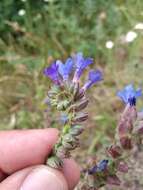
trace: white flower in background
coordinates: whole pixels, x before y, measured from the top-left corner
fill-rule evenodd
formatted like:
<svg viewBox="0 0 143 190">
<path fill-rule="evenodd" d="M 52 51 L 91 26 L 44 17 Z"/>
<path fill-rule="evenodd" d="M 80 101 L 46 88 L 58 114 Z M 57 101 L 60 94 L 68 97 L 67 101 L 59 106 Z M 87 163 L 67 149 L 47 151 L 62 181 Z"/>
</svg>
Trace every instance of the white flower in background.
<svg viewBox="0 0 143 190">
<path fill-rule="evenodd" d="M 107 47 L 105 48 L 112 49 L 114 47 L 114 43 L 111 41 L 107 41 L 105 45 Z"/>
<path fill-rule="evenodd" d="M 26 2 L 28 0 L 21 0 L 22 2 Z"/>
<path fill-rule="evenodd" d="M 138 30 L 143 30 L 143 23 L 137 23 L 134 28 Z"/>
<path fill-rule="evenodd" d="M 131 42 L 135 40 L 137 37 L 137 33 L 133 31 L 129 31 L 126 35 L 125 38 L 126 43 L 127 42 Z"/>
<path fill-rule="evenodd" d="M 23 9 L 22 9 L 18 11 L 18 15 L 20 16 L 24 16 L 26 13 L 27 12 Z"/>
</svg>

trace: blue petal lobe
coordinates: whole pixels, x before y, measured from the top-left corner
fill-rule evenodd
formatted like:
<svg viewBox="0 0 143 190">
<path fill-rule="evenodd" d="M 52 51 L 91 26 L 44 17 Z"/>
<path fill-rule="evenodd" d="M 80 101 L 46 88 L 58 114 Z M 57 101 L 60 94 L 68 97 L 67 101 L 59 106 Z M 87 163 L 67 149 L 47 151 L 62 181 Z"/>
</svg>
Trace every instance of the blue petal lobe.
<svg viewBox="0 0 143 190">
<path fill-rule="evenodd" d="M 84 70 L 88 65 L 93 63 L 93 59 L 91 58 L 84 58 L 82 53 L 81 52 L 77 53 L 74 57 L 74 60 L 76 68 L 76 69 L 73 81 L 78 81 Z"/>
<path fill-rule="evenodd" d="M 130 106 L 136 105 L 136 102 L 137 98 L 141 96 L 142 95 L 142 91 L 141 89 L 135 90 L 133 85 L 131 84 L 129 85 L 128 85 L 122 90 L 117 93 L 117 96 L 121 98 L 124 103 L 127 104 L 128 104 L 129 102 Z"/>
<path fill-rule="evenodd" d="M 73 62 L 71 58 L 68 58 L 65 63 L 64 65 L 60 60 L 56 60 L 58 61 L 56 62 L 59 67 L 58 70 L 60 74 L 63 78 L 65 80 L 67 80 L 69 76 L 70 72 L 71 73 L 73 65 Z"/>
<path fill-rule="evenodd" d="M 49 67 L 45 68 L 43 72 L 45 76 L 49 77 L 55 84 L 59 84 L 60 83 L 59 79 L 58 70 L 58 66 L 55 61 L 54 63 L 52 63 Z"/>
<path fill-rule="evenodd" d="M 93 70 L 89 72 L 89 80 L 93 82 L 94 83 L 103 79 L 103 76 L 101 71 L 100 70 L 96 70 L 96 71 Z"/>
</svg>

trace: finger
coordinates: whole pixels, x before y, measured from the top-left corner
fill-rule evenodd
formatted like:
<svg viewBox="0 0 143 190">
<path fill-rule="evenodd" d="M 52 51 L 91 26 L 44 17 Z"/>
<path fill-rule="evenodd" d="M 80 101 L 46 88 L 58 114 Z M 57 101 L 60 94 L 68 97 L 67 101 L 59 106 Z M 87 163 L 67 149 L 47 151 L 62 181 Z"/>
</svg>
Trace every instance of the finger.
<svg viewBox="0 0 143 190">
<path fill-rule="evenodd" d="M 58 137 L 58 131 L 55 129 L 39 129 L 37 130 L 23 130 L 25 131 L 18 130 L 7 132 L 0 132 L 0 169 L 5 173 L 11 174 L 12 173 L 23 168 L 33 165 L 41 164 L 44 163 L 47 156 L 50 152 Z"/>
<path fill-rule="evenodd" d="M 63 172 L 66 179 L 69 187 L 71 188 L 69 189 L 73 189 L 78 182 L 80 178 L 80 169 L 76 162 L 72 159 L 65 159 L 64 161 L 64 165 L 62 171 Z"/>
<path fill-rule="evenodd" d="M 73 160 L 66 160 L 65 162 L 64 160 L 64 165 L 63 174 L 62 172 L 48 167 L 43 165 L 27 168 L 17 172 L 6 179 L 0 184 L 0 189 L 3 190 L 49 190 L 49 189 L 54 190 L 72 190 L 78 182 L 77 175 L 72 175 L 76 177 L 70 177 L 71 173 L 66 171 L 70 170 L 69 169 L 74 173 L 72 174 L 78 173 L 78 179 L 79 177 L 79 171 L 77 166 L 74 162 Z"/>
<path fill-rule="evenodd" d="M 17 172 L 6 179 L 0 184 L 0 189 L 3 190 L 49 190 L 68 190 L 68 187 L 65 179 L 63 175 L 58 171 L 43 165 L 34 168 L 30 168 L 24 169 L 18 172 Z"/>
<path fill-rule="evenodd" d="M 3 180 L 7 177 L 7 173 L 6 175 L 3 171 L 0 170 L 0 182 Z"/>
</svg>

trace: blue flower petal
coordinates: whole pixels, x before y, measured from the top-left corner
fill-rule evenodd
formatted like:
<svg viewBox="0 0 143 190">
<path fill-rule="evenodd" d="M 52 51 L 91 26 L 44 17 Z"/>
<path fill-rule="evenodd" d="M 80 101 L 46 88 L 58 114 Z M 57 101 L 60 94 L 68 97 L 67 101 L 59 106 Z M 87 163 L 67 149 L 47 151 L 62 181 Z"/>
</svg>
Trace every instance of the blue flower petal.
<svg viewBox="0 0 143 190">
<path fill-rule="evenodd" d="M 135 90 L 132 84 L 131 84 L 129 85 L 128 85 L 122 90 L 117 93 L 117 96 L 120 97 L 125 104 L 129 104 L 128 103 L 132 106 L 136 104 L 136 102 L 137 98 L 141 96 L 142 95 L 142 91 L 141 89 Z"/>
<path fill-rule="evenodd" d="M 67 114 L 61 114 L 61 120 L 62 124 L 65 124 L 68 120 L 68 118 Z"/>
<path fill-rule="evenodd" d="M 138 89 L 136 92 L 136 98 L 140 97 L 141 95 L 142 97 L 142 89 Z"/>
<path fill-rule="evenodd" d="M 98 168 L 97 171 L 104 171 L 107 167 L 109 161 L 107 160 L 103 160 L 98 164 Z"/>
<path fill-rule="evenodd" d="M 82 52 L 78 53 L 73 57 L 75 58 L 73 58 L 75 63 L 76 69 L 73 81 L 75 82 L 79 82 L 78 81 L 84 70 L 88 65 L 93 63 L 93 59 L 91 58 L 84 58 L 82 53 L 80 53 Z"/>
<path fill-rule="evenodd" d="M 89 176 L 90 175 L 95 174 L 98 168 L 96 164 L 95 166 L 94 166 L 90 169 L 88 171 Z"/>
<path fill-rule="evenodd" d="M 124 102 L 125 103 L 127 104 L 128 102 L 128 100 L 124 91 L 119 91 L 117 94 L 117 96 L 121 98 Z"/>
<path fill-rule="evenodd" d="M 49 77 L 55 84 L 59 84 L 60 82 L 58 72 L 58 66 L 55 61 L 54 63 L 52 63 L 49 67 L 45 68 L 43 72 L 45 76 Z"/>
<path fill-rule="evenodd" d="M 96 70 L 96 71 L 93 70 L 89 72 L 89 75 L 88 80 L 83 87 L 84 92 L 86 90 L 96 83 L 102 80 L 103 80 L 103 76 L 101 71 L 100 70 Z"/>
<path fill-rule="evenodd" d="M 109 161 L 107 160 L 103 160 L 101 161 L 96 165 L 92 167 L 92 168 L 88 170 L 88 173 L 91 175 L 96 173 L 97 172 L 103 172 L 107 167 Z"/>
<path fill-rule="evenodd" d="M 100 70 L 96 70 L 96 71 L 93 70 L 89 72 L 89 80 L 93 82 L 94 83 L 102 80 L 103 78 L 102 72 Z"/>
<path fill-rule="evenodd" d="M 74 60 L 76 65 L 76 67 L 78 70 L 81 66 L 84 60 L 83 53 L 80 52 L 78 53 L 74 56 Z"/>
<path fill-rule="evenodd" d="M 56 60 L 58 61 L 56 62 L 59 67 L 58 70 L 60 74 L 63 78 L 63 80 L 67 80 L 69 76 L 70 72 L 71 73 L 73 65 L 73 62 L 71 58 L 68 58 L 65 63 L 64 65 L 60 60 Z"/>
</svg>

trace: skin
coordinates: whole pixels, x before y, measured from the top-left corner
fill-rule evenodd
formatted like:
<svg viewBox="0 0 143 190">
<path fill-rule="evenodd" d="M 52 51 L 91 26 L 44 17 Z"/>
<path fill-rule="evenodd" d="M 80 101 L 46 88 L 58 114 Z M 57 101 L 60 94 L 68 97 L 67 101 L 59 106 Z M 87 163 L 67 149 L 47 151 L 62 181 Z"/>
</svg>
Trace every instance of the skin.
<svg viewBox="0 0 143 190">
<path fill-rule="evenodd" d="M 1 180 L 0 186 L 0 190 L 18 190 L 26 177 L 28 176 L 31 171 L 36 170 L 43 167 L 47 169 L 47 166 L 43 165 L 46 159 L 50 153 L 52 149 L 58 138 L 58 130 L 49 128 L 49 129 L 22 130 L 4 131 L 0 132 L 0 182 Z M 59 178 L 63 183 L 67 182 L 68 190 L 72 190 L 78 182 L 80 174 L 79 168 L 75 161 L 71 159 L 64 159 L 64 166 L 61 171 L 53 170 L 53 171 Z"/>
</svg>

